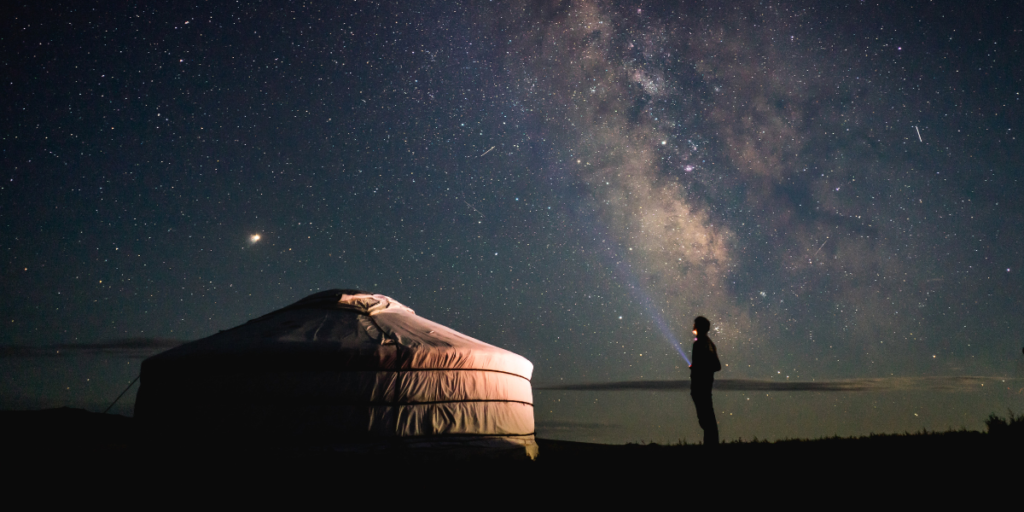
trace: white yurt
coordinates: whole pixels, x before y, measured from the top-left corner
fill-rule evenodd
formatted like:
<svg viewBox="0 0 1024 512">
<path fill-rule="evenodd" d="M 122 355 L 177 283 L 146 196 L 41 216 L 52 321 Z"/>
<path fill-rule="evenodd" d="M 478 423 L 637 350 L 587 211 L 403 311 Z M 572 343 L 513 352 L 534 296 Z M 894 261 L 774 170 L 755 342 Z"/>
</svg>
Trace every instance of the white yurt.
<svg viewBox="0 0 1024 512">
<path fill-rule="evenodd" d="M 475 339 L 416 315 L 413 310 L 386 296 L 354 290 L 330 290 L 313 295 L 237 327 L 163 352 L 143 361 L 134 418 L 151 434 L 192 441 L 305 452 L 367 452 L 441 453 L 475 456 L 536 458 L 530 361 L 518 355 Z"/>
</svg>

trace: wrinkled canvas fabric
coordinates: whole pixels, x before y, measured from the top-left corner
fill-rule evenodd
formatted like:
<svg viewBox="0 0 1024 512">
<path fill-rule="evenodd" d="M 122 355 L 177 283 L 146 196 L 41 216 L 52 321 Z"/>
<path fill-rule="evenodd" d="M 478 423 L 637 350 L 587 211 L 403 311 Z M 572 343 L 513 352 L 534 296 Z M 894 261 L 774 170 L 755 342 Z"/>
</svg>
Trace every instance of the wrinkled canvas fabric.
<svg viewBox="0 0 1024 512">
<path fill-rule="evenodd" d="M 302 443 L 341 447 L 399 438 L 420 444 L 451 445 L 455 437 L 478 440 L 474 445 L 516 447 L 531 457 L 536 455 L 531 384 L 532 364 L 524 358 L 415 315 L 413 310 L 386 296 L 335 290 L 322 292 L 240 326 L 154 356 L 144 361 L 135 417 L 188 428 L 206 428 L 224 435 L 242 431 L 288 439 L 303 439 Z"/>
</svg>

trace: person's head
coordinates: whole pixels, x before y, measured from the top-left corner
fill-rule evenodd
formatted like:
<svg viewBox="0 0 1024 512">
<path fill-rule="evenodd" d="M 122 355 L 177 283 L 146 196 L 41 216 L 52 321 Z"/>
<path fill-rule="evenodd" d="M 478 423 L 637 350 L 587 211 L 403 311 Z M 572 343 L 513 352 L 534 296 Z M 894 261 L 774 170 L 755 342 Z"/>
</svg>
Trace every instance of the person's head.
<svg viewBox="0 0 1024 512">
<path fill-rule="evenodd" d="M 695 335 L 705 335 L 709 332 L 710 328 L 710 321 L 706 318 L 702 316 L 699 316 L 694 319 L 693 331 Z"/>
</svg>

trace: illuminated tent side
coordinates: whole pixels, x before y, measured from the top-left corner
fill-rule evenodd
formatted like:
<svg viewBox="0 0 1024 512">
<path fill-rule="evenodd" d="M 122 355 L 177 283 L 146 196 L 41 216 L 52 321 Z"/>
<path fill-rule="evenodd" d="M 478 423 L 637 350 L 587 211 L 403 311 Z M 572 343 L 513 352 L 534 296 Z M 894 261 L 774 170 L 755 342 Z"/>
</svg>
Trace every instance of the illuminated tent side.
<svg viewBox="0 0 1024 512">
<path fill-rule="evenodd" d="M 364 451 L 388 448 L 536 457 L 531 384 L 532 364 L 522 357 L 420 317 L 410 309 L 385 296 L 350 290 L 332 290 L 318 293 L 235 328 L 158 354 L 143 361 L 134 417 L 151 433 L 238 445 L 257 443 L 262 447 L 320 451 Z"/>
</svg>

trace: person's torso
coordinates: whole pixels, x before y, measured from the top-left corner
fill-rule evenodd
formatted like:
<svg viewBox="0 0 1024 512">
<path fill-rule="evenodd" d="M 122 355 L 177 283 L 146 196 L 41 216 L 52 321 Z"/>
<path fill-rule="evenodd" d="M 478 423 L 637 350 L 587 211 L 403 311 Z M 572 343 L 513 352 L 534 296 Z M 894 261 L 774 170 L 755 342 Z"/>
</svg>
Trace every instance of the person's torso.
<svg viewBox="0 0 1024 512">
<path fill-rule="evenodd" d="M 720 363 L 718 362 L 717 349 L 710 338 L 705 335 L 703 336 L 698 336 L 693 345 L 692 352 L 691 379 L 713 379 L 714 372 L 718 371 L 720 367 Z"/>
</svg>

